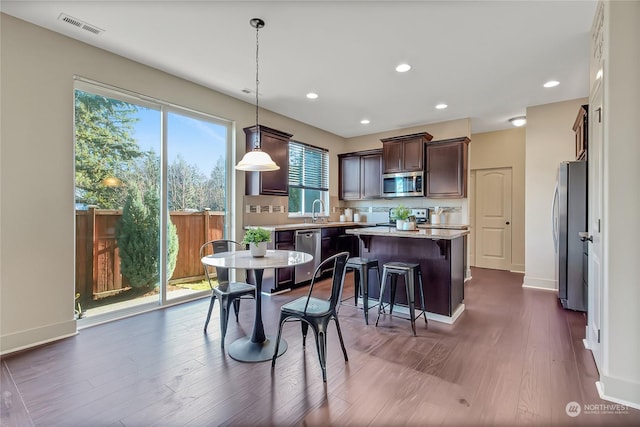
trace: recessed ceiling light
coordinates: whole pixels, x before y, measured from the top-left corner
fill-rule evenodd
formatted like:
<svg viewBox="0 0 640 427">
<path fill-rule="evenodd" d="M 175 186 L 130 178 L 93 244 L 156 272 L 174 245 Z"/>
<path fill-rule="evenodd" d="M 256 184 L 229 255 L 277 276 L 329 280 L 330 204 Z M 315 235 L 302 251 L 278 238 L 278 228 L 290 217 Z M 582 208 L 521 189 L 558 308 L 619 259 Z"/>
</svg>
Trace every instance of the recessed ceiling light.
<svg viewBox="0 0 640 427">
<path fill-rule="evenodd" d="M 412 68 L 411 67 L 409 64 L 403 63 L 401 64 L 400 64 L 394 69 L 398 72 L 403 73 L 408 71 Z"/>
<path fill-rule="evenodd" d="M 367 119 L 363 119 L 359 122 L 362 124 L 369 124 L 370 122 L 371 121 Z"/>
<path fill-rule="evenodd" d="M 546 88 L 551 88 L 559 85 L 560 83 L 558 81 L 552 80 L 547 82 L 542 85 Z"/>
<path fill-rule="evenodd" d="M 447 104 L 441 103 L 435 106 L 436 109 L 445 109 L 449 106 Z"/>
<path fill-rule="evenodd" d="M 526 124 L 526 117 L 524 116 L 519 116 L 517 117 L 516 117 L 509 119 L 509 121 L 513 126 L 520 127 Z"/>
<path fill-rule="evenodd" d="M 309 93 L 307 93 L 306 96 L 308 99 L 316 99 L 318 98 L 318 94 L 311 92 Z"/>
</svg>

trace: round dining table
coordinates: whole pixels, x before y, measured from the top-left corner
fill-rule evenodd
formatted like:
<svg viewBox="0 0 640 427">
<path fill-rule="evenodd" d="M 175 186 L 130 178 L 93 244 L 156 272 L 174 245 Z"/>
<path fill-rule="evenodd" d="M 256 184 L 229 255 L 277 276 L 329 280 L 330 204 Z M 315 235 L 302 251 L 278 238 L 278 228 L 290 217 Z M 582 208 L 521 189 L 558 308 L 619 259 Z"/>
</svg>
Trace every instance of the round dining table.
<svg viewBox="0 0 640 427">
<path fill-rule="evenodd" d="M 255 319 L 251 336 L 239 338 L 228 347 L 228 353 L 235 360 L 246 362 L 258 362 L 271 360 L 274 353 L 276 340 L 274 336 L 265 336 L 262 318 L 261 295 L 262 281 L 264 270 L 268 268 L 285 268 L 307 263 L 313 261 L 313 255 L 304 252 L 284 250 L 267 250 L 266 255 L 262 257 L 253 257 L 249 250 L 245 251 L 223 252 L 206 256 L 201 259 L 202 263 L 212 266 L 233 269 L 253 270 L 255 277 L 256 284 L 255 307 Z M 287 350 L 287 342 L 282 338 L 279 346 L 278 357 Z"/>
</svg>

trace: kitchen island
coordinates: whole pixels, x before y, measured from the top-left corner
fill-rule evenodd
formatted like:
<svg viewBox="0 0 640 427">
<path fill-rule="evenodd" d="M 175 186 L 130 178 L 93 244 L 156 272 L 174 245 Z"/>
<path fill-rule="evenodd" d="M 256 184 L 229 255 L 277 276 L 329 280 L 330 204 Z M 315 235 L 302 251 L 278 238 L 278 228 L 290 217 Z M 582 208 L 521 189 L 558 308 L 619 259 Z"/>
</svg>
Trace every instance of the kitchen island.
<svg viewBox="0 0 640 427">
<path fill-rule="evenodd" d="M 464 310 L 464 290 L 466 238 L 470 231 L 455 229 L 429 229 L 423 228 L 411 231 L 400 231 L 393 227 L 377 227 L 347 229 L 346 233 L 358 236 L 360 240 L 360 257 L 378 259 L 381 268 L 384 263 L 394 261 L 416 263 L 420 265 L 422 275 L 427 313 L 429 319 L 452 324 Z M 397 292 L 396 302 L 402 304 L 407 302 L 403 292 Z M 379 291 L 373 286 L 369 291 L 369 297 L 379 298 Z M 369 283 L 377 283 L 376 277 L 369 277 Z M 414 295 L 420 295 L 417 288 Z"/>
</svg>

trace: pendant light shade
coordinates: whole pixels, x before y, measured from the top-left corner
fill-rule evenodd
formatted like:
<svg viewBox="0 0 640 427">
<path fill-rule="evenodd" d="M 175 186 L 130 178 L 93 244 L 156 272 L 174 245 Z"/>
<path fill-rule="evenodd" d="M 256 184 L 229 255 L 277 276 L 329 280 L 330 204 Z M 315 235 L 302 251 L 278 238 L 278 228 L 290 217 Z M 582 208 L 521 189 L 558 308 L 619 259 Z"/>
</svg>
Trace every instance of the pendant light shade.
<svg viewBox="0 0 640 427">
<path fill-rule="evenodd" d="M 259 72 L 259 29 L 264 27 L 265 23 L 262 19 L 256 18 L 250 19 L 250 25 L 256 29 L 256 91 L 255 89 L 256 100 L 255 105 L 256 109 L 255 113 L 256 121 L 256 136 L 254 149 L 246 153 L 241 160 L 234 168 L 238 170 L 249 171 L 273 171 L 281 168 L 271 159 L 268 153 L 262 151 L 260 147 L 261 134 L 259 123 Z"/>
<path fill-rule="evenodd" d="M 244 155 L 242 159 L 234 168 L 238 170 L 249 171 L 270 171 L 279 170 L 280 168 L 271 158 L 267 153 L 257 148 L 255 148 Z"/>
</svg>

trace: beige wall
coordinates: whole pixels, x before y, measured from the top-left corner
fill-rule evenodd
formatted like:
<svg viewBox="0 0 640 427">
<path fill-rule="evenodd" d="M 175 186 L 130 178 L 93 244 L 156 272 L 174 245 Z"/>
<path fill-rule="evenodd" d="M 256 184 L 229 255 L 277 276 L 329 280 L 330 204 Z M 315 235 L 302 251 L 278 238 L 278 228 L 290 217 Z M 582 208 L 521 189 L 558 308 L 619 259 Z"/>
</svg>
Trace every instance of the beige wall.
<svg viewBox="0 0 640 427">
<path fill-rule="evenodd" d="M 382 148 L 382 143 L 380 140 L 385 138 L 418 133 L 427 132 L 433 136 L 433 141 L 438 140 L 465 136 L 470 138 L 471 120 L 467 118 L 463 119 L 449 121 L 388 131 L 356 137 L 346 139 L 341 150 L 342 153 L 366 150 L 378 148 Z"/>
<path fill-rule="evenodd" d="M 526 160 L 525 233 L 525 270 L 524 285 L 548 289 L 557 289 L 557 281 L 555 277 L 555 256 L 552 233 L 551 207 L 558 166 L 563 161 L 575 160 L 575 134 L 572 128 L 581 105 L 589 103 L 586 98 L 573 100 L 527 108 L 526 143 L 525 156 Z"/>
<path fill-rule="evenodd" d="M 255 111 L 252 105 L 44 29 L 4 14 L 1 14 L 1 85 L 0 208 L 1 252 L 0 279 L 1 283 L 0 352 L 4 353 L 75 333 L 74 306 L 74 238 L 73 87 L 75 75 L 125 89 L 233 121 L 237 138 L 235 157 L 239 158 L 245 151 L 243 127 L 254 125 Z M 264 110 L 260 117 L 261 124 L 292 133 L 295 139 L 327 148 L 337 164 L 336 151 L 344 143 L 342 138 Z M 234 192 L 234 222 L 241 226 L 244 183 L 244 173 L 236 172 L 237 187 Z M 331 189 L 337 188 L 337 168 L 331 172 Z"/>
<path fill-rule="evenodd" d="M 525 142 L 525 128 L 515 128 L 507 130 L 474 134 L 470 137 L 473 142 L 473 153 L 470 157 L 470 170 L 501 168 L 512 168 L 512 191 L 511 242 L 511 270 L 523 272 L 525 267 Z M 471 211 L 475 206 L 470 206 Z"/>
</svg>

